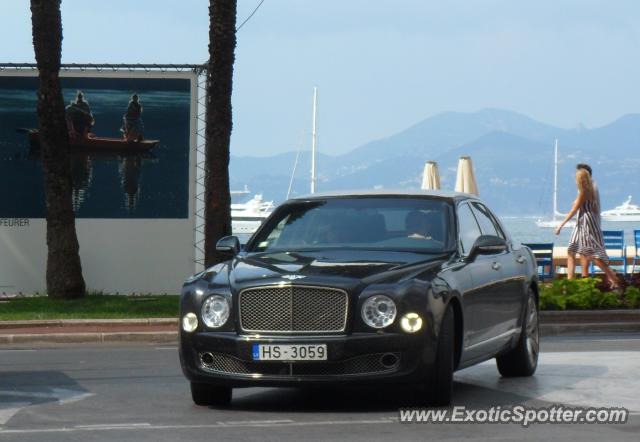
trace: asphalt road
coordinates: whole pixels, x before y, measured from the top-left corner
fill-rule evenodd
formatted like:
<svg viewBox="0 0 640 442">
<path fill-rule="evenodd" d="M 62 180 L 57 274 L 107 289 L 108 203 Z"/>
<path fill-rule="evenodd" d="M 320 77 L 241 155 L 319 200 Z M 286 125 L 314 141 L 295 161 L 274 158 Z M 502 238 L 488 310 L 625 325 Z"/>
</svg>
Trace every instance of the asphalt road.
<svg viewBox="0 0 640 442">
<path fill-rule="evenodd" d="M 559 404 L 576 406 L 627 407 L 632 413 L 627 424 L 535 424 L 527 428 L 514 424 L 398 424 L 398 408 L 413 405 L 411 388 L 366 388 L 339 390 L 253 389 L 235 390 L 232 408 L 223 410 L 195 406 L 191 401 L 188 385 L 180 370 L 176 348 L 147 346 L 125 347 L 79 347 L 0 350 L 0 441 L 81 441 L 271 440 L 275 441 L 348 440 L 506 440 L 637 441 L 640 433 L 640 337 L 619 335 L 584 338 L 546 338 L 537 375 L 527 379 L 501 379 L 492 361 L 456 373 L 454 404 L 473 408 L 522 404 L 537 407 Z"/>
</svg>

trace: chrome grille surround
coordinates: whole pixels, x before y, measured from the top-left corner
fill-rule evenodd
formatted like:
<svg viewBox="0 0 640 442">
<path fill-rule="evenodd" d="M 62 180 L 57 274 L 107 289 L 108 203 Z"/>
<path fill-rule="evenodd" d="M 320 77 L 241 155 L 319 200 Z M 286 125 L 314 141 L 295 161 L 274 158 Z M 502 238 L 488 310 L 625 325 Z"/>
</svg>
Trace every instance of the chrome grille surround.
<svg viewBox="0 0 640 442">
<path fill-rule="evenodd" d="M 347 291 L 335 288 L 286 284 L 285 285 L 253 287 L 241 291 L 238 298 L 238 311 L 240 327 L 244 332 L 259 333 L 302 333 L 306 334 L 323 333 L 343 333 L 346 328 L 349 301 Z"/>
</svg>

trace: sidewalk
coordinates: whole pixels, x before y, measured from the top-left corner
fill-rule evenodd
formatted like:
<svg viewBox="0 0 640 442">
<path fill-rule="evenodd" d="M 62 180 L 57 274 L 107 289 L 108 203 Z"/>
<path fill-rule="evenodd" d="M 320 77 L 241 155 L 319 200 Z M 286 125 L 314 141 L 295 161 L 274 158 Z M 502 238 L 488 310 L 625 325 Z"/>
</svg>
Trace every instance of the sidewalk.
<svg viewBox="0 0 640 442">
<path fill-rule="evenodd" d="M 92 320 L 4 321 L 0 322 L 0 345 L 63 344 L 81 344 L 152 343 L 177 344 L 179 322 L 177 318 L 145 318 L 143 319 Z M 540 313 L 541 336 L 562 335 L 577 335 L 595 333 L 640 333 L 640 310 L 608 310 L 604 311 L 546 311 Z"/>
</svg>

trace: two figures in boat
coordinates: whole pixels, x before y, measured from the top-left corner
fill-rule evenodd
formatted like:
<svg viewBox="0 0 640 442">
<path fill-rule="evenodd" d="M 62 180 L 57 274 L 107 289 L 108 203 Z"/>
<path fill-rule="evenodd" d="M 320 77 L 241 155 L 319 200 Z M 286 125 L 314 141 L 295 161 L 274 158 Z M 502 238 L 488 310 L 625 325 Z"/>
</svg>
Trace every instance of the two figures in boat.
<svg viewBox="0 0 640 442">
<path fill-rule="evenodd" d="M 75 100 L 70 103 L 65 109 L 67 128 L 71 139 L 85 139 L 89 137 L 90 131 L 95 124 L 95 119 L 92 113 L 90 105 L 84 98 L 84 94 L 78 90 Z M 131 97 L 126 111 L 123 117 L 123 125 L 121 131 L 125 140 L 138 142 L 144 140 L 144 126 L 142 118 L 143 108 L 139 101 L 139 97 L 135 92 Z"/>
</svg>

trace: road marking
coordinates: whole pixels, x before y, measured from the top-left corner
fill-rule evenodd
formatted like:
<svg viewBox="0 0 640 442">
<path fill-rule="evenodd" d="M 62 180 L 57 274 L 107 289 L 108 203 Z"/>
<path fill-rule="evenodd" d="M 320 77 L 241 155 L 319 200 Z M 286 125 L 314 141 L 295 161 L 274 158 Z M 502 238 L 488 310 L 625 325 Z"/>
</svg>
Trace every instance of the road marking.
<svg viewBox="0 0 640 442">
<path fill-rule="evenodd" d="M 227 421 L 217 422 L 217 424 L 228 426 L 246 425 L 251 424 L 251 425 L 270 424 L 274 424 L 293 423 L 293 420 L 285 419 L 280 420 L 265 420 L 243 421 Z"/>
<path fill-rule="evenodd" d="M 152 425 L 145 423 L 122 423 L 87 425 L 71 427 L 28 429 L 0 429 L 0 434 L 28 434 L 51 433 L 74 432 L 109 431 L 113 430 L 117 431 L 128 430 L 140 431 L 147 430 L 181 430 L 231 428 L 263 428 L 286 427 L 323 426 L 382 424 L 396 423 L 398 419 L 395 417 L 385 417 L 387 418 L 360 420 L 339 420 L 317 421 L 287 421 L 280 423 L 276 423 L 279 421 L 237 421 L 219 422 L 215 424 L 177 425 Z"/>
<path fill-rule="evenodd" d="M 125 423 L 121 424 L 104 424 L 82 425 L 77 425 L 73 428 L 89 430 L 93 430 L 97 429 L 99 430 L 114 429 L 129 429 L 150 427 L 152 425 L 149 423 Z"/>
<path fill-rule="evenodd" d="M 81 392 L 73 390 L 58 388 L 51 388 L 48 392 L 37 391 L 27 391 L 5 390 L 0 390 L 0 397 L 6 396 L 19 398 L 20 402 L 16 402 L 5 404 L 0 404 L 0 426 L 5 424 L 16 414 L 23 409 L 36 404 L 40 399 L 57 401 L 59 405 L 64 405 L 77 402 L 95 395 L 94 393 L 86 392 Z"/>
<path fill-rule="evenodd" d="M 22 409 L 31 404 L 28 403 L 17 402 L 19 403 L 8 403 L 8 407 L 0 409 L 0 425 L 3 425 L 17 413 Z"/>
<path fill-rule="evenodd" d="M 10 390 L 0 390 L 0 396 L 8 396 L 24 398 L 45 399 L 53 399 L 63 405 L 76 402 L 95 395 L 94 393 L 86 392 L 80 392 L 72 390 L 57 388 L 52 388 L 50 392 L 34 392 Z"/>
<path fill-rule="evenodd" d="M 0 353 L 19 352 L 34 352 L 38 350 L 34 349 L 2 349 L 1 351 L 0 349 Z"/>
<path fill-rule="evenodd" d="M 17 391 L 11 390 L 0 390 L 0 396 L 24 397 L 29 398 L 43 398 L 48 399 L 53 397 L 50 393 L 34 392 Z"/>
<path fill-rule="evenodd" d="M 176 351 L 179 349 L 176 347 L 155 347 L 155 350 L 157 350 L 161 351 L 166 350 Z"/>
<path fill-rule="evenodd" d="M 58 401 L 60 405 L 64 405 L 77 402 L 87 398 L 95 395 L 96 394 L 92 393 L 86 392 L 88 393 L 82 393 L 76 396 L 68 397 L 63 399 L 58 397 Z"/>
<path fill-rule="evenodd" d="M 383 417 L 378 419 L 346 420 L 304 421 L 278 420 L 252 421 L 224 421 L 213 424 L 200 424 L 188 425 L 184 424 L 178 425 L 152 425 L 148 423 L 119 423 L 84 425 L 79 425 L 72 427 L 30 429 L 4 429 L 0 427 L 0 434 L 29 434 L 75 432 L 119 431 L 128 430 L 140 431 L 147 430 L 184 430 L 207 429 L 236 428 L 262 428 L 324 426 L 359 425 L 380 424 L 394 424 L 398 422 L 398 417 Z M 629 416 L 640 416 L 640 412 L 631 412 Z"/>
</svg>

